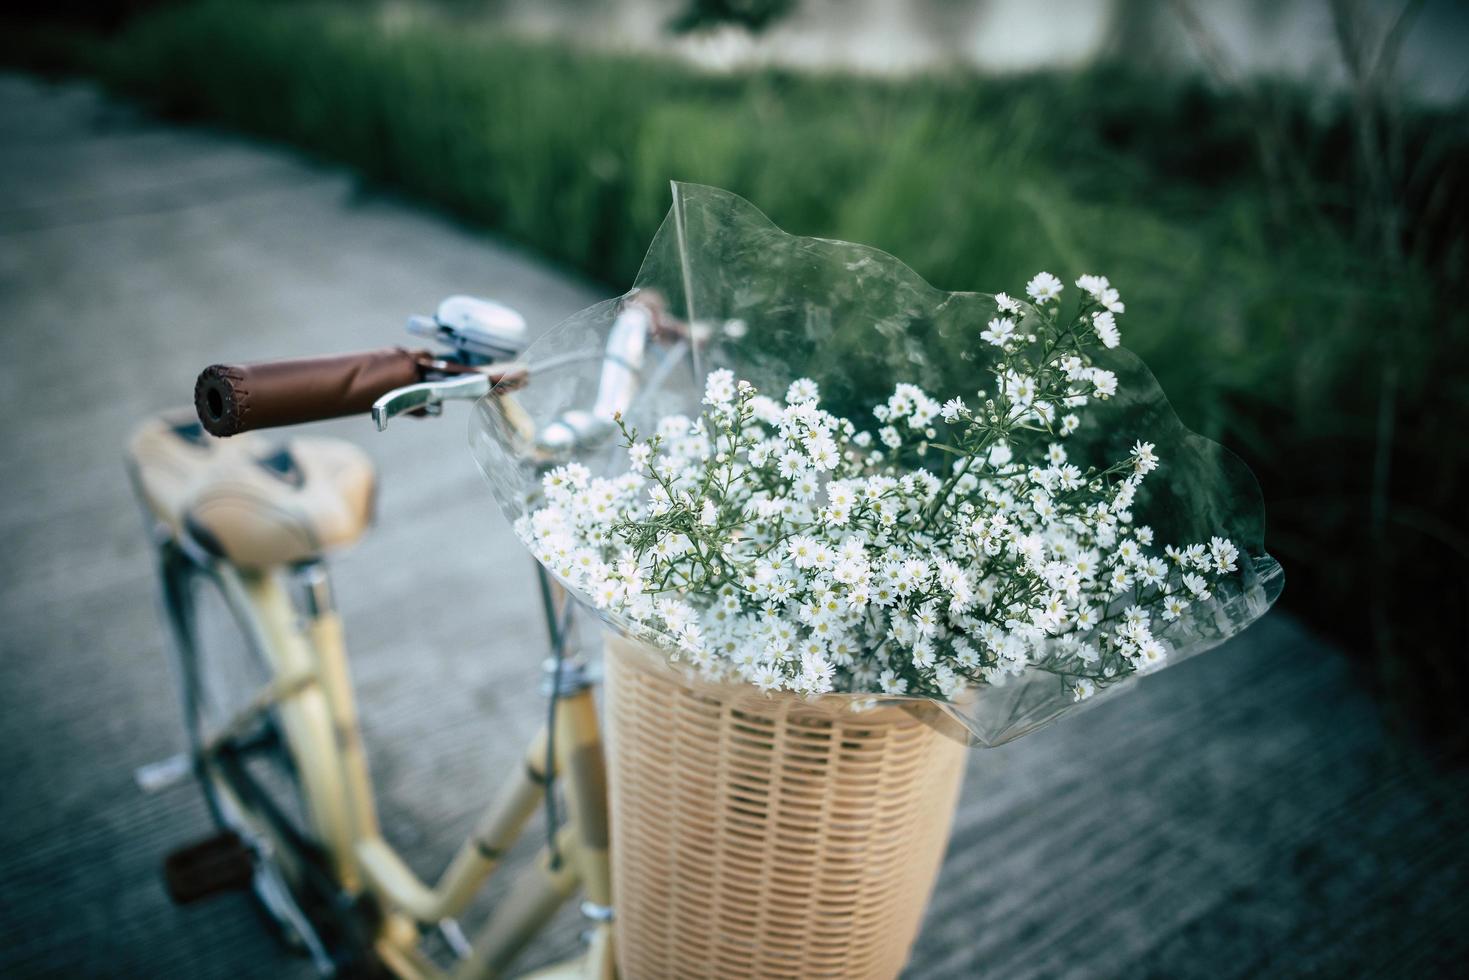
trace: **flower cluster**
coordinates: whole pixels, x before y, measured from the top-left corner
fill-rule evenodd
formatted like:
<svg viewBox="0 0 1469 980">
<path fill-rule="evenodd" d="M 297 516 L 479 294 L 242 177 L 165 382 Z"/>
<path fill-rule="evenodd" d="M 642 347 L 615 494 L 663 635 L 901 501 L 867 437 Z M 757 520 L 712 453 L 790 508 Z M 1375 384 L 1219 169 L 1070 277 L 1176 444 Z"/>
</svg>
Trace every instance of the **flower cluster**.
<svg viewBox="0 0 1469 980">
<path fill-rule="evenodd" d="M 1032 667 L 1061 676 L 1079 700 L 1116 678 L 1157 667 L 1168 655 L 1170 636 L 1238 565 L 1239 551 L 1224 537 L 1155 550 L 1153 530 L 1133 522 L 1133 502 L 1145 478 L 1161 465 L 1154 444 L 1138 440 L 1126 457 L 1104 466 L 1073 463 L 1066 448 L 1091 403 L 1117 394 L 1118 377 L 1093 363 L 1090 350 L 1117 347 L 1123 303 L 1105 277 L 1084 276 L 1076 283 L 1085 295 L 1074 316 L 1060 315 L 1061 281 L 1043 272 L 1027 284 L 1028 301 L 997 294 L 994 315 L 976 334 L 994 349 L 994 389 L 940 401 L 914 384 L 901 383 L 871 412 L 876 425 L 868 429 L 821 409 L 817 383 L 800 378 L 777 401 L 723 369 L 708 375 L 701 415 L 664 417 L 649 437 L 623 426 L 629 466 L 620 476 L 597 477 L 575 462 L 544 476 L 544 502 L 516 524 L 537 559 L 598 607 L 713 677 L 814 696 L 831 691 L 954 698 L 971 685 L 997 684 Z"/>
</svg>

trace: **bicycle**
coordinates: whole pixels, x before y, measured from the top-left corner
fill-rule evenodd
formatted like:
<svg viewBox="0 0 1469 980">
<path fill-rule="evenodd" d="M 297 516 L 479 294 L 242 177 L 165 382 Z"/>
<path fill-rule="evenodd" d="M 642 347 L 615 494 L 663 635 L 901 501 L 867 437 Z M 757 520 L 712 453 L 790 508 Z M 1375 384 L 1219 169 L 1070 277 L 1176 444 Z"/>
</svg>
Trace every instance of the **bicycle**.
<svg viewBox="0 0 1469 980">
<path fill-rule="evenodd" d="M 341 440 L 304 437 L 273 445 L 250 430 L 369 412 L 380 430 L 399 415 L 438 416 L 447 401 L 496 397 L 514 419 L 513 390 L 570 359 L 601 358 L 602 376 L 593 406 L 526 433 L 548 468 L 615 430 L 614 418 L 635 399 L 645 362 L 662 375 L 695 349 L 691 329 L 666 316 L 656 295 L 626 300 L 605 350 L 523 365 L 526 325 L 516 312 L 493 302 L 452 296 L 430 317 L 410 318 L 409 332 L 432 341 L 437 350 L 393 348 L 350 355 L 206 369 L 195 388 L 195 417 L 171 413 L 148 420 L 133 437 L 128 452 L 129 473 L 154 533 L 166 620 L 174 637 L 189 753 L 139 773 L 140 781 L 153 788 L 194 773 L 220 834 L 168 857 L 165 877 L 176 901 L 247 886 L 287 941 L 305 951 L 323 976 L 500 977 L 549 917 L 579 889 L 590 932 L 584 954 L 533 976 L 607 978 L 614 976 L 606 785 L 592 670 L 567 650 L 572 608 L 569 596 L 536 564 L 551 653 L 545 669 L 549 719 L 435 885 L 422 882 L 380 834 L 370 772 L 363 752 L 341 624 L 333 605 L 326 554 L 358 539 L 371 522 L 374 474 L 365 453 Z M 539 805 L 555 826 L 556 785 L 564 788 L 566 819 L 471 942 L 456 920 L 494 872 Z M 457 961 L 444 968 L 423 948 L 427 934 L 437 931 Z M 223 624 L 236 642 L 227 650 L 207 627 Z"/>
</svg>

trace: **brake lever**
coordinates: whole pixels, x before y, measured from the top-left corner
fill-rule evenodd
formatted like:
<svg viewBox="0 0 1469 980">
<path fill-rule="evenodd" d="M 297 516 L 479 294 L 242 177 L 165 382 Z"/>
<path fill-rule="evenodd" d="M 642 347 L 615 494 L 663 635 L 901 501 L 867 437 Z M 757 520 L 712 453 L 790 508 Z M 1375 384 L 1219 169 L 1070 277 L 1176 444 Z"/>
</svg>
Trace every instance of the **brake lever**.
<svg viewBox="0 0 1469 980">
<path fill-rule="evenodd" d="M 427 381 L 395 389 L 380 397 L 373 405 L 371 411 L 373 421 L 379 431 L 385 430 L 390 420 L 403 414 L 417 411 L 432 415 L 440 414 L 444 400 L 476 400 L 487 395 L 499 380 L 483 373 L 471 373 L 440 379 Z"/>
</svg>

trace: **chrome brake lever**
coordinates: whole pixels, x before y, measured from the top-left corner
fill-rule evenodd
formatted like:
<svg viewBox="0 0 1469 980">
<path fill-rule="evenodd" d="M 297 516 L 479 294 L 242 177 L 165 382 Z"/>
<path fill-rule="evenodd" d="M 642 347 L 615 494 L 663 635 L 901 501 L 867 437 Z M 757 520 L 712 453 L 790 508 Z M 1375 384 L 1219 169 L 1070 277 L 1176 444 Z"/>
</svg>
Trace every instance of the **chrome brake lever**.
<svg viewBox="0 0 1469 980">
<path fill-rule="evenodd" d="M 372 406 L 371 414 L 377 429 L 383 431 L 391 419 L 408 412 L 421 411 L 436 415 L 440 410 L 443 402 L 449 400 L 476 400 L 488 394 L 496 382 L 489 376 L 480 372 L 424 382 L 395 389 L 382 396 Z"/>
</svg>

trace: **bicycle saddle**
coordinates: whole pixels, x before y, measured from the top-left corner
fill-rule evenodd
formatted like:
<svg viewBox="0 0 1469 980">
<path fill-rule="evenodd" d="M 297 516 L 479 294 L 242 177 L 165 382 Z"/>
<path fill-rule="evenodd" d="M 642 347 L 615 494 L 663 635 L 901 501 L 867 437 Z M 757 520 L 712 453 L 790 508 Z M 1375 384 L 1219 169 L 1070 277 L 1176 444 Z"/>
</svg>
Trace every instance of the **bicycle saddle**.
<svg viewBox="0 0 1469 980">
<path fill-rule="evenodd" d="M 140 496 L 151 512 L 175 534 L 187 534 L 212 553 L 243 567 L 262 568 L 305 561 L 356 541 L 371 522 L 375 495 L 375 469 L 366 454 L 354 445 L 339 439 L 297 436 L 279 444 L 250 433 L 221 440 L 207 434 L 191 412 L 175 412 L 152 417 L 134 433 L 127 450 L 128 467 Z"/>
</svg>

